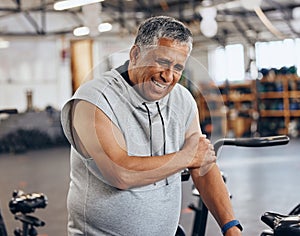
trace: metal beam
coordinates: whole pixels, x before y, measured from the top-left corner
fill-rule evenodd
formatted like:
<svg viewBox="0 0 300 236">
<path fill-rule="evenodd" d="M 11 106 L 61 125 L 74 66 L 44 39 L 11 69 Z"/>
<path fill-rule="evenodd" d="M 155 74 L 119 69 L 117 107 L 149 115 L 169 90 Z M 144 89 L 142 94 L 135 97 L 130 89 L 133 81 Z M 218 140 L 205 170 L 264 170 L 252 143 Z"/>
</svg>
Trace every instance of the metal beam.
<svg viewBox="0 0 300 236">
<path fill-rule="evenodd" d="M 41 33 L 44 34 L 45 34 L 46 30 L 46 4 L 45 6 L 46 2 L 45 0 L 41 0 L 41 10 L 42 8 L 41 13 Z"/>
<path fill-rule="evenodd" d="M 28 21 L 34 28 L 37 34 L 42 34 L 42 33 L 37 22 L 35 20 L 30 14 L 28 11 L 22 11 L 23 14 Z"/>
</svg>

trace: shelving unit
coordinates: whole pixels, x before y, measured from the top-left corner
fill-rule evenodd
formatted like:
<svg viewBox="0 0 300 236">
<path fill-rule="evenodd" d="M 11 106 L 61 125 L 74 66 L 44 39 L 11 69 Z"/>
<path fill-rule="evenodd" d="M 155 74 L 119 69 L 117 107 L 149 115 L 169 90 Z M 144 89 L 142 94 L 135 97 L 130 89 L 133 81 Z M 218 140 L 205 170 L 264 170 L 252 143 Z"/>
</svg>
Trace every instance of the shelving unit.
<svg viewBox="0 0 300 236">
<path fill-rule="evenodd" d="M 243 83 L 231 84 L 226 83 L 217 87 L 210 84 L 200 84 L 200 91 L 203 91 L 197 100 L 200 112 L 200 121 L 204 123 L 204 131 L 208 131 L 205 127 L 211 125 L 216 126 L 215 123 L 221 123 L 221 125 L 216 132 L 221 132 L 223 136 L 227 135 L 231 130 L 236 137 L 241 137 L 250 133 L 250 129 L 252 121 L 253 112 L 256 112 L 256 101 L 255 81 L 248 81 Z"/>
<path fill-rule="evenodd" d="M 259 131 L 262 135 L 285 134 L 289 134 L 291 130 L 291 122 L 296 120 L 298 124 L 300 120 L 300 79 L 297 75 L 293 74 L 275 74 L 271 73 L 271 75 L 265 75 L 259 82 L 258 91 L 258 95 L 260 120 Z"/>
<path fill-rule="evenodd" d="M 300 79 L 295 73 L 279 74 L 269 73 L 260 80 L 252 80 L 239 83 L 225 83 L 219 86 L 208 84 L 201 84 L 200 87 L 201 94 L 196 97 L 200 112 L 200 120 L 202 124 L 202 129 L 207 133 L 211 132 L 213 128 L 217 128 L 217 132 L 221 132 L 224 136 L 233 133 L 234 137 L 250 136 L 255 135 L 256 131 L 260 136 L 269 135 L 288 134 L 294 136 L 300 136 Z M 215 127 L 216 121 L 220 120 L 219 124 Z"/>
<path fill-rule="evenodd" d="M 246 81 L 242 83 L 235 83 L 229 84 L 228 82 L 221 86 L 220 87 L 221 93 L 223 94 L 223 98 L 225 103 L 228 108 L 227 121 L 227 128 L 228 132 L 232 131 L 235 137 L 250 136 L 251 132 L 251 125 L 253 121 L 253 114 L 257 111 L 256 96 L 255 81 Z"/>
</svg>

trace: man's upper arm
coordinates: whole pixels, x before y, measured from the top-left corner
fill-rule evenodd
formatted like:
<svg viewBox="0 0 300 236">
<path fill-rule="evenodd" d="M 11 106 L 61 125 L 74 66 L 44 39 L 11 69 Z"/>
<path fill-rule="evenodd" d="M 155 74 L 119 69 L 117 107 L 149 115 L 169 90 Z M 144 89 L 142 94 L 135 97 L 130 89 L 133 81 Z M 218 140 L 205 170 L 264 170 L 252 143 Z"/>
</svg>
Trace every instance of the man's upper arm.
<svg viewBox="0 0 300 236">
<path fill-rule="evenodd" d="M 196 133 L 198 133 L 200 137 L 201 133 L 202 134 L 200 126 L 199 117 L 198 112 L 196 112 L 194 117 L 186 132 L 185 137 L 185 139 L 189 138 L 190 136 Z"/>
<path fill-rule="evenodd" d="M 118 157 L 122 156 L 127 154 L 126 149 L 124 138 L 120 131 L 102 111 L 94 105 L 86 101 L 80 100 L 74 103 L 73 108 L 72 116 L 73 126 L 75 132 L 74 139 L 77 134 L 78 140 L 74 143 L 78 143 L 81 148 L 91 157 L 97 161 L 98 157 L 105 154 L 116 161 Z"/>
<path fill-rule="evenodd" d="M 120 160 L 125 159 L 126 153 L 125 143 L 121 133 L 105 114 L 98 108 L 94 105 L 86 101 L 78 100 L 74 102 L 72 109 L 72 131 L 76 150 L 78 151 L 87 158 L 92 158 L 95 162 L 101 173 L 108 183 L 118 188 L 124 189 L 128 188 L 127 182 L 128 177 L 126 172 L 121 170 L 125 168 L 120 167 Z"/>
</svg>

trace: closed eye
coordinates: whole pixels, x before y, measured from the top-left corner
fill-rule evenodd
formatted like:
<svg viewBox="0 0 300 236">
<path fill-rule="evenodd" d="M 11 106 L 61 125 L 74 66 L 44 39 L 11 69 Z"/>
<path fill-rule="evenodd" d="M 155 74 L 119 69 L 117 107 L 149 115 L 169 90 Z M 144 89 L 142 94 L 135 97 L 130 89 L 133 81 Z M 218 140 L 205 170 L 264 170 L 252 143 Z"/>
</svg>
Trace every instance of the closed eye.
<svg viewBox="0 0 300 236">
<path fill-rule="evenodd" d="M 184 70 L 184 66 L 179 64 L 176 64 L 174 67 L 174 69 L 178 72 L 182 72 Z"/>
<path fill-rule="evenodd" d="M 170 61 L 165 59 L 160 58 L 155 61 L 160 65 L 160 66 L 168 68 L 170 66 L 171 62 Z"/>
<path fill-rule="evenodd" d="M 161 58 L 155 60 L 157 64 L 158 63 L 161 66 L 165 68 L 170 68 L 172 63 L 171 62 L 171 61 Z M 182 72 L 184 70 L 184 66 L 180 64 L 176 64 L 175 66 L 174 64 L 174 70 L 177 72 Z"/>
</svg>

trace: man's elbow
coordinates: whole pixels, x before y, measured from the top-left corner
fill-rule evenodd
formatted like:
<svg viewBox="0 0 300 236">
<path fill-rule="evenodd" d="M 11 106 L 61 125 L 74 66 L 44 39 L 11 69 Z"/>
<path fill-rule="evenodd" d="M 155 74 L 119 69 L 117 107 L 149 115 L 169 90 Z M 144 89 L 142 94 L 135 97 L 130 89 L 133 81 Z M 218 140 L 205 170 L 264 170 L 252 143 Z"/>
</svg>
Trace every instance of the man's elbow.
<svg viewBox="0 0 300 236">
<path fill-rule="evenodd" d="M 113 186 L 118 189 L 123 190 L 128 190 L 133 187 L 135 186 L 135 184 L 132 178 L 133 177 L 126 173 L 122 173 L 119 172 L 115 173 L 112 175 L 110 172 L 109 176 L 106 176 L 107 181 L 108 179 L 109 184 Z"/>
<path fill-rule="evenodd" d="M 113 185 L 113 186 L 118 189 L 123 190 L 128 190 L 133 186 L 129 186 L 131 185 L 127 182 L 125 181 L 118 181 L 111 184 Z"/>
</svg>

